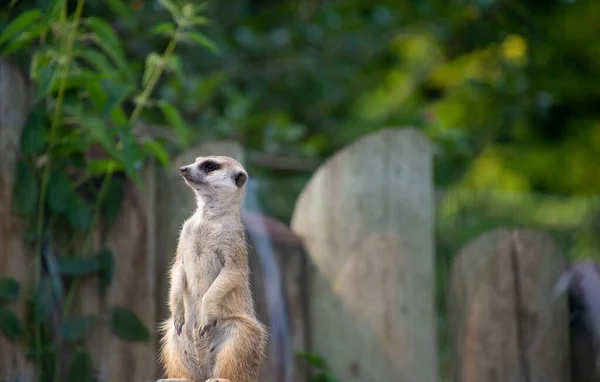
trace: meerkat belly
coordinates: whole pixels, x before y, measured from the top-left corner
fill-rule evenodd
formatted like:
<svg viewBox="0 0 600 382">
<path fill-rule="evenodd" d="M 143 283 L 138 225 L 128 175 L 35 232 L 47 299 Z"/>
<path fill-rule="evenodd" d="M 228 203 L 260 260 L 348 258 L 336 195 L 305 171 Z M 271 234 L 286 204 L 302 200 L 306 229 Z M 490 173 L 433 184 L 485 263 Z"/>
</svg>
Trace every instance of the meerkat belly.
<svg viewBox="0 0 600 382">
<path fill-rule="evenodd" d="M 221 264 L 215 256 L 195 255 L 185 259 L 183 268 L 185 273 L 187 288 L 187 292 L 184 296 L 184 302 L 186 309 L 187 322 L 194 322 L 200 317 L 202 308 L 202 299 L 217 277 L 221 269 Z"/>
</svg>

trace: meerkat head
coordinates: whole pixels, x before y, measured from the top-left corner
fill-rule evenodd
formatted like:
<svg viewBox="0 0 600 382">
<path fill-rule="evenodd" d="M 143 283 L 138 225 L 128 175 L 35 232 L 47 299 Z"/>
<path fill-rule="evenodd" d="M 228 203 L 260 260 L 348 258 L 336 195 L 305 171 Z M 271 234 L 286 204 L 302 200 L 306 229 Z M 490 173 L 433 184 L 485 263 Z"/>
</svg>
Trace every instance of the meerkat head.
<svg viewBox="0 0 600 382">
<path fill-rule="evenodd" d="M 248 174 L 240 163 L 233 158 L 222 156 L 208 156 L 206 157 L 198 157 L 193 164 L 180 167 L 179 172 L 184 179 L 188 186 L 194 190 L 196 194 L 206 200 L 219 200 L 230 199 L 231 197 L 243 195 L 248 178 Z"/>
</svg>

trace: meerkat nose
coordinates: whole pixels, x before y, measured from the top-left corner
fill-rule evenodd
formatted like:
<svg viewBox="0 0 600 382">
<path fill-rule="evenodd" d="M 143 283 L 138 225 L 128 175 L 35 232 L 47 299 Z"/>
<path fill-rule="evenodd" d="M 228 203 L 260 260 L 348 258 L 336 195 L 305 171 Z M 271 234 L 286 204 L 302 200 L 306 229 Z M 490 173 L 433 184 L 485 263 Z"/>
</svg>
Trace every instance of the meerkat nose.
<svg viewBox="0 0 600 382">
<path fill-rule="evenodd" d="M 182 174 L 187 172 L 187 170 L 188 170 L 186 166 L 181 167 L 179 169 L 180 173 L 182 173 Z"/>
</svg>

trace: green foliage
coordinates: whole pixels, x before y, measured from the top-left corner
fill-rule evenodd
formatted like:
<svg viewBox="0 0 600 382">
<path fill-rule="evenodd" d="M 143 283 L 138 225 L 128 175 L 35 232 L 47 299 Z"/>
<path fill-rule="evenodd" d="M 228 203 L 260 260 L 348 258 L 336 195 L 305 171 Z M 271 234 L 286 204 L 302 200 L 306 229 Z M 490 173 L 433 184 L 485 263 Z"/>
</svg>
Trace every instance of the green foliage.
<svg viewBox="0 0 600 382">
<path fill-rule="evenodd" d="M 152 159 L 168 167 L 172 155 L 190 143 L 190 128 L 178 107 L 161 94 L 162 83 L 170 78 L 183 82 L 185 69 L 176 49 L 179 44 L 203 48 L 206 53 L 218 52 L 218 46 L 196 28 L 210 24 L 201 14 L 205 5 L 181 4 L 165 0 L 160 2 L 167 12 L 149 27 L 153 32 L 152 38 L 165 45 L 140 57 L 127 50 L 116 16 L 124 20 L 129 32 L 141 26 L 127 4 L 121 0 L 107 0 L 108 7 L 100 9 L 81 0 L 70 2 L 63 0 L 32 2 L 24 0 L 14 4 L 7 12 L 12 19 L 3 22 L 4 13 L 0 13 L 0 54 L 15 57 L 28 57 L 30 78 L 35 82 L 36 91 L 33 108 L 21 136 L 21 156 L 16 166 L 12 208 L 28 222 L 23 239 L 34 246 L 33 284 L 28 292 L 26 321 L 24 325 L 5 305 L 19 299 L 21 286 L 14 279 L 0 278 L 0 330 L 11 340 L 26 340 L 27 353 L 36 363 L 37 380 L 92 381 L 95 373 L 91 357 L 78 349 L 91 326 L 99 323 L 96 316 L 72 316 L 73 301 L 83 278 L 93 275 L 99 276 L 99 294 L 106 294 L 115 273 L 115 255 L 102 243 L 98 253 L 93 253 L 91 234 L 107 229 L 118 217 L 124 193 L 124 178 L 142 187 L 140 169 Z M 111 328 L 115 336 L 127 341 L 149 341 L 152 335 L 135 313 L 125 307 L 109 307 Z M 136 132 L 140 123 L 171 125 L 177 139 L 168 145 L 164 138 L 141 136 Z M 75 350 L 67 370 L 61 370 L 56 342 L 61 338 Z M 55 324 L 55 314 L 61 305 L 60 324 Z"/>
<path fill-rule="evenodd" d="M 13 278 L 7 277 L 0 277 L 0 301 L 8 302 L 12 302 L 18 299 L 21 290 L 21 286 L 19 282 Z"/>
<path fill-rule="evenodd" d="M 134 341 L 148 341 L 151 337 L 150 333 L 134 312 L 129 309 L 122 307 L 113 307 L 111 313 L 111 326 L 113 333 L 123 340 Z"/>
<path fill-rule="evenodd" d="M 94 374 L 93 363 L 90 355 L 85 352 L 79 351 L 73 358 L 68 371 L 68 382 L 90 382 L 94 381 Z"/>
<path fill-rule="evenodd" d="M 300 352 L 295 355 L 298 357 L 305 360 L 313 369 L 313 373 L 310 379 L 311 382 L 341 382 L 338 378 L 334 376 L 324 358 L 316 354 L 309 352 Z"/>
<path fill-rule="evenodd" d="M 21 323 L 18 317 L 14 313 L 4 306 L 0 306 L 0 329 L 8 339 L 14 341 L 18 339 L 22 336 L 23 332 L 23 328 Z"/>
<path fill-rule="evenodd" d="M 60 330 L 62 338 L 66 341 L 77 343 L 78 341 L 82 340 L 84 336 L 87 331 L 95 322 L 95 318 L 91 316 L 78 316 L 76 317 L 72 317 L 63 322 L 60 326 Z"/>
</svg>

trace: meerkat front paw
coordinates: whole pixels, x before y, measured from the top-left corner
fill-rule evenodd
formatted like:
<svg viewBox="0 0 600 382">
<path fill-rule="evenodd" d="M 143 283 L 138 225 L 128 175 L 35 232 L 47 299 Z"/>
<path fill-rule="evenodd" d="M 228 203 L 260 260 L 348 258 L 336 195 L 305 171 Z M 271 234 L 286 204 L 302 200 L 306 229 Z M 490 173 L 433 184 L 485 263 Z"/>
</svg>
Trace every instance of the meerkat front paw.
<svg viewBox="0 0 600 382">
<path fill-rule="evenodd" d="M 216 310 L 208 309 L 203 309 L 201 318 L 199 335 L 201 339 L 210 329 L 211 329 L 217 325 L 218 318 L 216 314 L 215 315 Z"/>
<path fill-rule="evenodd" d="M 183 324 L 184 326 L 185 321 L 185 317 L 183 313 L 178 313 L 180 314 L 175 314 L 174 317 L 173 322 L 174 320 L 174 326 L 175 330 L 178 335 L 181 335 Z"/>
</svg>

